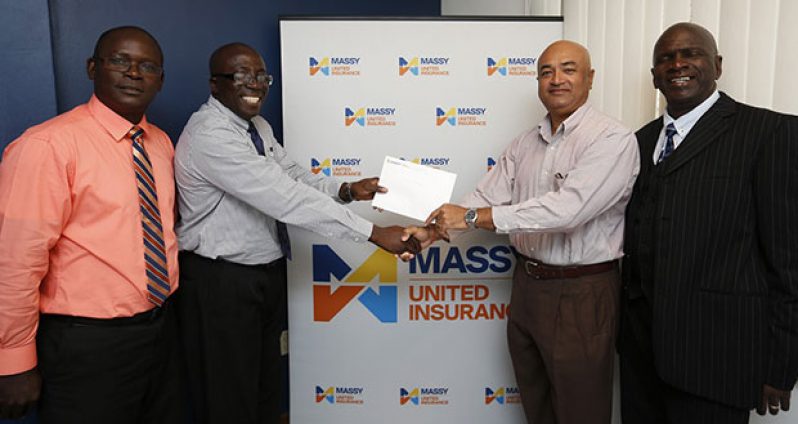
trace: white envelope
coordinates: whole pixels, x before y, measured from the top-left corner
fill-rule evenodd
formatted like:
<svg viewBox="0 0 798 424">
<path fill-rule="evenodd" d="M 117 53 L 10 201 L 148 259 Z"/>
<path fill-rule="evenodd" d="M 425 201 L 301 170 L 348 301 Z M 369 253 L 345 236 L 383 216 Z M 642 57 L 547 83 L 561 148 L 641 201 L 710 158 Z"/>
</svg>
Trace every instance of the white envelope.
<svg viewBox="0 0 798 424">
<path fill-rule="evenodd" d="M 372 206 L 422 221 L 426 220 L 430 213 L 441 205 L 450 201 L 456 178 L 456 174 L 392 157 L 386 156 L 380 177 L 379 184 L 388 189 L 388 193 L 376 193 L 372 202 Z"/>
</svg>

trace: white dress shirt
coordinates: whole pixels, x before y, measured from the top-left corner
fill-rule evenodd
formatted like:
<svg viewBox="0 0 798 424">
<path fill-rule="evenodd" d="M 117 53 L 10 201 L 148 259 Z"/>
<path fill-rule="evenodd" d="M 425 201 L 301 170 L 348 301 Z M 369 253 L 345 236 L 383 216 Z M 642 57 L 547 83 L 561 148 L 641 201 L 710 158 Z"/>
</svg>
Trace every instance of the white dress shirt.
<svg viewBox="0 0 798 424">
<path fill-rule="evenodd" d="M 676 119 L 672 118 L 666 111 L 663 115 L 663 127 L 660 133 L 657 145 L 655 146 L 653 158 L 654 164 L 657 164 L 660 155 L 666 141 L 666 136 L 665 131 L 668 125 L 673 123 L 677 133 L 673 137 L 674 150 L 676 150 L 681 143 L 687 136 L 690 131 L 697 122 L 715 103 L 720 97 L 718 90 L 715 90 L 715 92 L 696 107 L 689 112 Z"/>
</svg>

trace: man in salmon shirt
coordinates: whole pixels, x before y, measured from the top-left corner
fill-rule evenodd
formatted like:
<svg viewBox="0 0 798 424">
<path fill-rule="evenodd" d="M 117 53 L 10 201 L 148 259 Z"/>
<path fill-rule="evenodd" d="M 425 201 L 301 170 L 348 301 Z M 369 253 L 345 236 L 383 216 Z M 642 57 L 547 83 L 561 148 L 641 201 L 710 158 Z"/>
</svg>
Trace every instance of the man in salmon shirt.
<svg viewBox="0 0 798 424">
<path fill-rule="evenodd" d="M 181 421 L 175 343 L 178 338 L 168 299 L 178 285 L 174 214 L 173 147 L 168 136 L 146 120 L 145 111 L 163 85 L 163 53 L 154 37 L 139 27 L 118 27 L 102 33 L 87 64 L 88 78 L 94 82 L 94 95 L 85 104 L 30 129 L 6 148 L 0 167 L 0 419 L 24 416 L 39 401 L 39 422 L 158 423 Z"/>
</svg>

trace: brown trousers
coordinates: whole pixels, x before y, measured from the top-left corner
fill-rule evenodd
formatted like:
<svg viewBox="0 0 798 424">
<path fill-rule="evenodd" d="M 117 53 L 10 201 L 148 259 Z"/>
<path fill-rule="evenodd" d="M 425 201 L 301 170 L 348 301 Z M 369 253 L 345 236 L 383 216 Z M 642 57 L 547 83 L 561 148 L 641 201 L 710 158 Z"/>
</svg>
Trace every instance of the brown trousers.
<svg viewBox="0 0 798 424">
<path fill-rule="evenodd" d="M 618 270 L 575 278 L 561 279 L 537 280 L 527 275 L 523 266 L 515 266 L 507 331 L 509 348 L 526 418 L 529 424 L 606 424 L 610 422 L 612 409 L 614 346 L 616 337 L 620 288 L 620 278 Z"/>
</svg>

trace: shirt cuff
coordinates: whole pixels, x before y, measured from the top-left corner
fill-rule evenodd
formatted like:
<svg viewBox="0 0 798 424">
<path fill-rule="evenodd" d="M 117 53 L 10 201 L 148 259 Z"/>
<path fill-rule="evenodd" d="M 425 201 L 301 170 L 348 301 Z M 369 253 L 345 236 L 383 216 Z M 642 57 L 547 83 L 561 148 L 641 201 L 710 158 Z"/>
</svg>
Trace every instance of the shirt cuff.
<svg viewBox="0 0 798 424">
<path fill-rule="evenodd" d="M 344 204 L 341 200 L 338 195 L 339 193 L 340 187 L 343 183 L 343 181 L 336 179 L 331 179 L 326 182 L 325 188 L 324 192 L 334 199 L 337 203 Z"/>
<path fill-rule="evenodd" d="M 18 374 L 35 368 L 37 364 L 36 343 L 34 342 L 29 344 L 13 348 L 0 348 L 0 375 L 5 376 Z"/>
<path fill-rule="evenodd" d="M 361 218 L 357 224 L 354 232 L 351 238 L 352 241 L 360 243 L 363 243 L 367 242 L 371 235 L 373 228 L 373 224 L 366 220 Z"/>
</svg>

